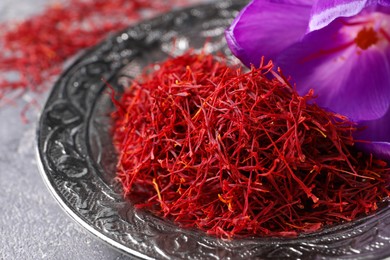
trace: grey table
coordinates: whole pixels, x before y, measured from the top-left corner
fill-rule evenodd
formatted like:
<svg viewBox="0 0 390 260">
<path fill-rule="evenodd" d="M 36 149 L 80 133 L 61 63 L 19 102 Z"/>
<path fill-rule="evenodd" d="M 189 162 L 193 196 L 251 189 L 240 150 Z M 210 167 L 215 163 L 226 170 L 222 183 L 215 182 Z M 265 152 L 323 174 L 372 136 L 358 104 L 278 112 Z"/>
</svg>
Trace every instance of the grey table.
<svg viewBox="0 0 390 260">
<path fill-rule="evenodd" d="M 0 259 L 130 259 L 95 238 L 65 214 L 45 186 L 38 171 L 35 152 L 35 139 L 36 125 L 39 115 L 39 109 L 34 107 L 29 110 L 28 117 L 30 122 L 26 124 L 22 122 L 20 115 L 23 106 L 32 98 L 37 99 L 42 107 L 50 90 L 43 94 L 27 93 L 14 104 L 0 107 L 0 241 Z M 46 4 L 56 0 L 0 0 L 0 21 L 20 20 L 42 10 Z M 198 0 L 188 2 L 202 2 Z"/>
</svg>

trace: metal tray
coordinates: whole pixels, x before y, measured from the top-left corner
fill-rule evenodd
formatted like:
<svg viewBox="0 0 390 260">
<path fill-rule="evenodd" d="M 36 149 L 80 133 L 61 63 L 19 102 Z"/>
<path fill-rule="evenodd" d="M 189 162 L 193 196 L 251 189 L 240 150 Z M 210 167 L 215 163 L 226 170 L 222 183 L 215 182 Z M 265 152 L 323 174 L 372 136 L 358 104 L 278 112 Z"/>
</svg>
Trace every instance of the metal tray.
<svg viewBox="0 0 390 260">
<path fill-rule="evenodd" d="M 308 259 L 334 258 L 341 259 L 376 259 L 390 256 L 390 207 L 386 207 L 375 214 L 352 222 L 293 239 L 271 238 L 258 238 L 227 241 L 208 236 L 198 231 L 182 229 L 169 222 L 142 211 L 136 210 L 129 201 L 123 200 L 120 185 L 114 181 L 116 154 L 111 142 L 109 113 L 114 110 L 106 86 L 102 79 L 106 80 L 119 91 L 148 64 L 162 60 L 171 55 L 178 55 L 190 48 L 212 52 L 220 52 L 230 56 L 223 34 L 225 29 L 246 2 L 225 2 L 193 7 L 184 10 L 172 12 L 129 28 L 113 35 L 81 56 L 60 78 L 54 87 L 42 112 L 37 135 L 37 151 L 40 170 L 49 189 L 67 213 L 74 219 L 93 234 L 121 251 L 140 258 L 174 259 L 178 258 L 199 259 L 246 259 L 250 258 L 273 259 L 277 258 Z"/>
</svg>

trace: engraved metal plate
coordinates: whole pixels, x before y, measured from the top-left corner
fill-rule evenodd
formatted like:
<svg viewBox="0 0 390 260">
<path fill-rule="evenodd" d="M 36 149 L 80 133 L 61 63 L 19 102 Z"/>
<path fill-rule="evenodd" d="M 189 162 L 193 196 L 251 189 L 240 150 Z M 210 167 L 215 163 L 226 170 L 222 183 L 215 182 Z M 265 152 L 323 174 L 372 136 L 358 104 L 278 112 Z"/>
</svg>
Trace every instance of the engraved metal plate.
<svg viewBox="0 0 390 260">
<path fill-rule="evenodd" d="M 136 210 L 131 203 L 123 199 L 120 186 L 114 180 L 115 172 L 116 154 L 111 142 L 109 113 L 114 110 L 104 79 L 120 92 L 123 85 L 128 85 L 132 78 L 138 75 L 146 65 L 162 60 L 171 55 L 178 55 L 190 48 L 212 52 L 221 52 L 230 56 L 223 34 L 225 29 L 245 3 L 224 1 L 217 4 L 203 5 L 169 13 L 157 18 L 144 22 L 113 35 L 99 45 L 88 51 L 63 74 L 55 85 L 42 113 L 37 134 L 37 150 L 41 173 L 48 187 L 60 204 L 70 216 L 96 236 L 118 249 L 133 256 L 147 259 L 151 258 L 226 259 L 247 259 L 251 258 L 272 259 L 278 258 L 309 259 L 335 258 L 360 259 L 376 259 L 390 256 L 390 207 L 387 206 L 374 215 L 352 222 L 311 234 L 292 239 L 272 238 L 260 238 L 226 241 L 211 237 L 197 231 L 181 229 L 169 222 L 142 211 Z"/>
</svg>

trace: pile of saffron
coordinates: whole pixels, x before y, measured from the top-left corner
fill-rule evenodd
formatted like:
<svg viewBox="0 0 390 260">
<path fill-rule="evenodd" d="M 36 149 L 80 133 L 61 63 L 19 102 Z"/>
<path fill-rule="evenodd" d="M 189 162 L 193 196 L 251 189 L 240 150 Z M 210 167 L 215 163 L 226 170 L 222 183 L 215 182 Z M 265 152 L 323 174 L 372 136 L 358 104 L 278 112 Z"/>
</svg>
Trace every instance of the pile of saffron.
<svg viewBox="0 0 390 260">
<path fill-rule="evenodd" d="M 315 105 L 312 92 L 300 97 L 282 74 L 273 72 L 271 63 L 244 72 L 237 68 L 229 67 L 222 58 L 204 54 L 187 53 L 182 56 L 169 59 L 159 65 L 157 70 L 150 68 L 126 91 L 116 105 L 117 109 L 113 114 L 113 139 L 119 154 L 117 169 L 117 177 L 123 185 L 125 195 L 134 202 L 137 208 L 143 208 L 175 222 L 181 227 L 198 229 L 221 238 L 233 238 L 257 236 L 296 236 L 301 233 L 317 231 L 326 226 L 348 221 L 377 210 L 379 203 L 389 196 L 386 183 L 390 170 L 385 162 L 363 154 L 355 150 L 352 134 L 357 130 L 355 125 L 343 116 L 329 112 Z"/>
<path fill-rule="evenodd" d="M 166 11 L 175 6 L 182 5 L 186 1 L 179 0 L 159 1 L 137 0 L 128 1 L 124 0 L 69 0 L 49 7 L 42 13 L 17 24 L 11 22 L 0 24 L 0 46 L 3 50 L 0 54 L 0 100 L 7 99 L 10 94 L 16 91 L 18 96 L 27 90 L 35 92 L 46 90 L 45 84 L 51 76 L 59 74 L 62 70 L 63 62 L 85 48 L 95 45 L 111 32 L 121 30 L 140 19 Z"/>
</svg>

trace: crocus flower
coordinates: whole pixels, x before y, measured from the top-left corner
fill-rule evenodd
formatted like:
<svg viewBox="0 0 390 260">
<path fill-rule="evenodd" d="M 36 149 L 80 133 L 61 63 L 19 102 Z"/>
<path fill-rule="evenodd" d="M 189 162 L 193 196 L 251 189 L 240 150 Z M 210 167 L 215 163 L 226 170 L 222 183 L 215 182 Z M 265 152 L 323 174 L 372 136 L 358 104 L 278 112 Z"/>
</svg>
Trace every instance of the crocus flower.
<svg viewBox="0 0 390 260">
<path fill-rule="evenodd" d="M 361 148 L 390 162 L 390 0 L 357 0 L 353 1 L 343 0 L 316 1 L 312 0 L 253 0 L 240 13 L 225 33 L 228 44 L 233 53 L 247 66 L 253 65 L 258 66 L 262 56 L 269 60 L 273 60 L 276 65 L 281 68 L 284 74 L 290 76 L 301 94 L 305 94 L 309 89 L 313 89 L 318 96 L 316 103 L 323 107 L 338 113 L 343 114 L 367 129 L 358 133 L 357 138 L 371 141 L 360 145 Z"/>
</svg>

